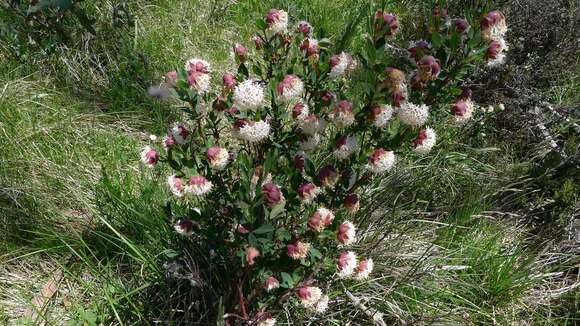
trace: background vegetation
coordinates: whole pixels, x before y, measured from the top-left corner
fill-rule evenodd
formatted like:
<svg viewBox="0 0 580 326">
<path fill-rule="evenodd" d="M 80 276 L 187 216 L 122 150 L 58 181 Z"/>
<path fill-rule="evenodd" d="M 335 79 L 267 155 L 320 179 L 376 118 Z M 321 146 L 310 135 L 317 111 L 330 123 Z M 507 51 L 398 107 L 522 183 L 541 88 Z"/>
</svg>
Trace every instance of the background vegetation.
<svg viewBox="0 0 580 326">
<path fill-rule="evenodd" d="M 144 324 L 167 320 L 195 321 L 190 305 L 205 305 L 193 299 L 197 281 L 192 264 L 183 269 L 171 264 L 173 231 L 167 228 L 162 207 L 165 188 L 154 176 L 141 173 L 138 164 L 139 151 L 150 134 L 164 134 L 167 124 L 179 118 L 169 103 L 148 96 L 148 90 L 167 71 L 191 56 L 206 57 L 220 73 L 233 67 L 230 45 L 238 41 L 249 45 L 255 20 L 272 7 L 284 8 L 293 17 L 310 21 L 317 30 L 331 38 L 340 39 L 353 21 L 367 10 L 367 2 L 343 0 L 277 1 L 107 0 L 75 4 L 93 21 L 92 30 L 80 27 L 78 16 L 65 11 L 62 22 L 67 37 L 51 36 L 45 44 L 28 37 L 29 25 L 9 9 L 10 0 L 0 4 L 0 219 L 0 324 Z M 427 157 L 401 168 L 383 181 L 383 191 L 368 209 L 371 252 L 377 265 L 374 280 L 346 289 L 366 306 L 381 312 L 387 324 L 474 324 L 572 325 L 580 322 L 580 257 L 579 86 L 579 5 L 573 0 L 479 1 L 439 1 L 440 6 L 449 8 L 453 16 L 475 16 L 482 6 L 502 9 L 508 16 L 510 52 L 507 66 L 501 70 L 482 70 L 468 83 L 474 86 L 475 99 L 481 106 L 505 104 L 505 110 L 486 115 L 455 141 L 439 147 Z M 292 319 L 279 318 L 279 322 L 342 325 L 347 320 L 364 325 L 372 322 L 352 300 L 336 301 L 323 321 L 291 311 Z M 406 36 L 420 26 L 420 17 L 438 1 L 402 1 L 391 1 L 391 10 L 400 16 Z M 351 47 L 359 46 L 362 35 L 354 30 Z"/>
</svg>

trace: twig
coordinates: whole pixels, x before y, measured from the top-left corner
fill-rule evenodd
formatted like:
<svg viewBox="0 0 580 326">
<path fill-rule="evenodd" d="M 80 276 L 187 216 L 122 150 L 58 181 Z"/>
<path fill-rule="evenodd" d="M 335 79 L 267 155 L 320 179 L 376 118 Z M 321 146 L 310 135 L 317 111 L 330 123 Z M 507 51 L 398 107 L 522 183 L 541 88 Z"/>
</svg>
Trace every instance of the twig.
<svg viewBox="0 0 580 326">
<path fill-rule="evenodd" d="M 370 318 L 373 320 L 374 325 L 385 326 L 387 325 L 382 318 L 383 318 L 383 314 L 374 309 L 370 308 L 368 308 L 363 304 L 359 298 L 355 297 L 352 293 L 345 289 L 345 293 L 351 302 L 365 314 Z"/>
</svg>

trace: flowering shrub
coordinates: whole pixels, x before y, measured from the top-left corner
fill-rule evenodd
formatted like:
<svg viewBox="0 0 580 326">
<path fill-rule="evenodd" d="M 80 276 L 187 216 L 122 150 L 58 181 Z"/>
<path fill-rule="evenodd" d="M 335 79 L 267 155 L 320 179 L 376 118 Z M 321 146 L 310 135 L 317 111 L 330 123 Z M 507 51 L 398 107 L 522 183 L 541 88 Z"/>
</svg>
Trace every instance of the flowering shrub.
<svg viewBox="0 0 580 326">
<path fill-rule="evenodd" d="M 324 313 L 329 303 L 328 290 L 335 280 L 364 281 L 371 276 L 375 264 L 357 244 L 361 237 L 357 217 L 361 204 L 372 195 L 372 185 L 394 169 L 401 157 L 428 153 L 438 143 L 434 124 L 461 123 L 469 119 L 473 107 L 467 90 L 455 95 L 452 90 L 473 64 L 485 60 L 498 60 L 487 54 L 504 32 L 505 18 L 496 12 L 488 14 L 477 30 L 464 19 L 451 20 L 442 10 L 432 16 L 430 40 L 414 42 L 407 52 L 415 70 L 410 76 L 402 70 L 389 65 L 389 42 L 397 37 L 399 22 L 395 15 L 378 10 L 371 19 L 367 47 L 357 57 L 345 52 L 333 53 L 329 40 L 313 38 L 314 27 L 304 21 L 290 27 L 288 13 L 272 8 L 263 20 L 257 20 L 258 34 L 253 38 L 255 50 L 251 51 L 241 44 L 233 45 L 238 72 L 223 74 L 221 87 L 212 87 L 211 64 L 201 59 L 190 59 L 180 68 L 167 74 L 166 82 L 183 103 L 188 122 L 174 124 L 162 141 L 163 151 L 147 146 L 142 153 L 142 162 L 149 167 L 166 164 L 175 172 L 167 178 L 171 199 L 173 226 L 176 232 L 187 239 L 182 250 L 197 253 L 201 276 L 219 292 L 227 317 L 259 325 L 273 325 L 275 321 L 270 312 L 290 301 L 314 313 Z M 451 119 L 441 119 L 442 112 L 451 112 Z M 362 85 L 363 94 L 358 94 L 354 85 Z M 448 101 L 450 95 L 459 97 L 453 102 Z"/>
</svg>

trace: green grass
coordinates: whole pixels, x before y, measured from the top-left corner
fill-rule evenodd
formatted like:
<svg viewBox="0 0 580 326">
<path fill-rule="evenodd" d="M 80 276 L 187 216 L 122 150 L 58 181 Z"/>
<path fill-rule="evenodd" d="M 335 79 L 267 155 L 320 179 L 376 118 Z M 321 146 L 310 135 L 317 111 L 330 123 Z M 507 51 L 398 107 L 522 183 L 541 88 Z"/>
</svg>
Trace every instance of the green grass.
<svg viewBox="0 0 580 326">
<path fill-rule="evenodd" d="M 255 20 L 272 7 L 287 9 L 292 17 L 311 21 L 317 35 L 338 39 L 344 29 L 366 5 L 345 0 L 279 1 L 128 1 L 135 25 L 111 27 L 111 2 L 100 3 L 89 9 L 99 20 L 97 36 L 62 46 L 49 56 L 34 54 L 23 63 L 0 51 L 0 149 L 0 212 L 2 219 L 0 234 L 0 323 L 20 324 L 22 309 L 28 308 L 53 271 L 62 269 L 65 278 L 58 292 L 41 316 L 50 324 L 60 324 L 64 319 L 72 325 L 123 324 L 145 324 L 159 319 L 194 320 L 200 316 L 175 312 L 191 301 L 196 288 L 188 278 L 168 282 L 163 264 L 172 258 L 180 243 L 166 222 L 164 173 L 139 170 L 139 150 L 151 133 L 162 135 L 168 123 L 179 118 L 170 102 L 155 101 L 146 95 L 147 88 L 189 57 L 203 57 L 212 63 L 218 83 L 220 73 L 234 69 L 229 46 L 238 41 L 249 47 Z M 571 276 L 559 281 L 573 285 L 574 252 L 561 264 L 543 265 L 544 251 L 525 225 L 491 212 L 507 209 L 513 198 L 505 196 L 518 178 L 525 179 L 528 164 L 509 154 L 511 143 L 499 143 L 503 153 L 451 146 L 414 163 L 402 162 L 399 172 L 383 181 L 383 191 L 364 218 L 370 232 L 364 244 L 378 266 L 373 280 L 351 286 L 347 289 L 383 314 L 388 324 L 412 323 L 503 324 L 530 319 L 528 309 L 535 306 L 534 323 L 547 325 L 572 324 L 577 320 L 578 295 L 568 291 L 545 305 L 534 305 L 532 292 L 541 288 L 544 279 L 530 276 L 550 272 L 564 271 Z M 341 325 L 346 320 L 368 325 L 369 320 L 350 301 L 339 301 L 322 320 L 292 309 L 294 320 Z M 575 78 L 554 88 L 554 97 L 574 101 Z M 410 22 L 417 5 L 402 0 L 390 8 Z M 353 41 L 356 47 L 362 38 L 355 32 Z M 201 301 L 199 311 L 214 303 Z M 524 207 L 528 198 L 522 193 L 519 199 Z M 566 204 L 571 207 L 579 200 L 574 197 Z M 469 266 L 457 270 L 445 266 Z"/>
</svg>

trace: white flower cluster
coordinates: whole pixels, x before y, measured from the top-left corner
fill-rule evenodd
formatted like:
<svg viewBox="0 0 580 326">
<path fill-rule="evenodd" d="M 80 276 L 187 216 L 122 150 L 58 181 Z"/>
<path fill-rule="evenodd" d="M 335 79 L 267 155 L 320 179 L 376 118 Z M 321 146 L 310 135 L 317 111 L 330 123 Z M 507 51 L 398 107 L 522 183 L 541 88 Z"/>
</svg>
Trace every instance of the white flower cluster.
<svg viewBox="0 0 580 326">
<path fill-rule="evenodd" d="M 409 126 L 416 127 L 422 126 L 426 123 L 429 116 L 429 107 L 424 104 L 417 105 L 409 102 L 405 102 L 397 111 L 397 116 L 402 123 Z"/>
<path fill-rule="evenodd" d="M 261 141 L 268 137 L 271 128 L 269 123 L 265 121 L 261 120 L 255 122 L 251 121 L 240 128 L 237 134 L 239 138 L 248 142 L 252 143 L 256 143 Z"/>
<path fill-rule="evenodd" d="M 329 74 L 329 78 L 336 79 L 342 76 L 349 70 L 353 70 L 355 66 L 354 62 L 351 56 L 345 52 L 341 52 L 341 53 L 333 57 L 336 62 L 331 62 L 331 69 Z"/>
<path fill-rule="evenodd" d="M 265 98 L 264 91 L 263 87 L 255 80 L 246 80 L 241 83 L 235 87 L 233 95 L 233 102 L 236 107 L 241 111 L 250 110 L 255 110 L 263 106 Z"/>
<path fill-rule="evenodd" d="M 375 174 L 382 174 L 391 170 L 394 166 L 396 162 L 396 158 L 393 151 L 387 151 L 380 149 L 378 149 L 370 156 L 366 168 L 367 170 Z"/>
</svg>

